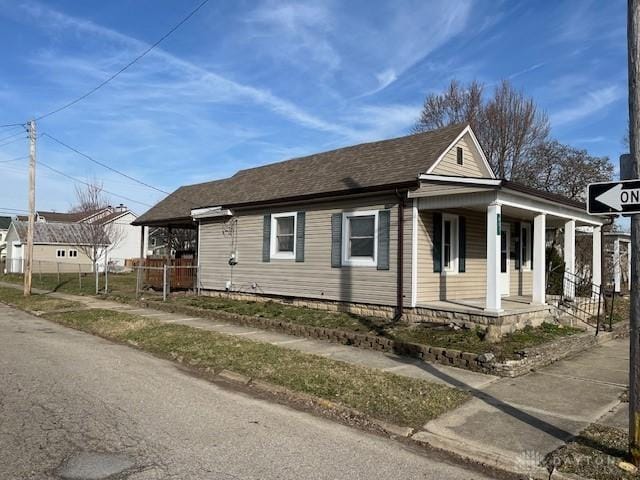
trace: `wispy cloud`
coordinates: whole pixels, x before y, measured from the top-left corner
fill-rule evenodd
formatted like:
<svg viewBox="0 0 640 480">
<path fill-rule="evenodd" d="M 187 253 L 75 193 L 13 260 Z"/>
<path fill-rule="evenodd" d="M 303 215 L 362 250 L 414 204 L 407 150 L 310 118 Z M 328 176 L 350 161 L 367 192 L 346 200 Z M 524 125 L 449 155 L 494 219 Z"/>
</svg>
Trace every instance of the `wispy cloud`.
<svg viewBox="0 0 640 480">
<path fill-rule="evenodd" d="M 330 41 L 327 34 L 333 29 L 334 21 L 328 8 L 320 2 L 313 4 L 306 4 L 274 1 L 270 1 L 261 5 L 246 17 L 246 21 L 256 27 L 252 34 L 262 43 L 267 35 L 276 47 L 270 51 L 279 57 L 292 61 L 297 61 L 299 55 L 303 54 L 306 61 L 313 61 L 330 70 L 337 69 L 341 62 L 341 57 Z"/>
<path fill-rule="evenodd" d="M 594 114 L 615 102 L 624 96 L 624 90 L 616 85 L 611 85 L 584 94 L 577 102 L 570 106 L 551 113 L 550 120 L 553 126 L 559 126 L 572 123 Z"/>
<path fill-rule="evenodd" d="M 216 72 L 210 71 L 200 66 L 157 48 L 149 56 L 164 63 L 166 68 L 170 68 L 173 75 L 182 76 L 182 83 L 188 83 L 191 89 L 183 91 L 192 96 L 197 96 L 203 101 L 249 101 L 267 108 L 291 121 L 309 128 L 336 133 L 343 133 L 349 129 L 327 121 L 307 112 L 291 102 L 274 95 L 268 90 L 234 81 Z M 141 51 L 149 46 L 145 43 L 114 30 L 96 24 L 90 21 L 70 16 L 36 3 L 27 2 L 20 7 L 33 18 L 42 22 L 41 26 L 48 29 L 65 30 L 70 28 L 82 33 L 96 35 L 125 47 L 132 51 Z M 80 59 L 73 59 L 80 68 L 87 68 Z M 58 60 L 52 60 L 51 67 L 55 67 Z M 157 88 L 156 92 L 165 91 Z"/>
</svg>

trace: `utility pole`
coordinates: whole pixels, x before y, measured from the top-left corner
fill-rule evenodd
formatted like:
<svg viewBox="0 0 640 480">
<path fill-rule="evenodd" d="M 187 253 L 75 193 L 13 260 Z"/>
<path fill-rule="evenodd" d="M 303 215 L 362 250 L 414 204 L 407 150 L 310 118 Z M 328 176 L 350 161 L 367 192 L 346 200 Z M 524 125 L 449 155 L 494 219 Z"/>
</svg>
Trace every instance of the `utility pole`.
<svg viewBox="0 0 640 480">
<path fill-rule="evenodd" d="M 27 237 L 26 262 L 24 276 L 24 296 L 31 296 L 32 282 L 33 258 L 33 246 L 35 223 L 35 182 L 36 160 L 36 125 L 35 120 L 28 121 L 28 131 L 30 144 L 29 181 L 29 211 Z"/>
<path fill-rule="evenodd" d="M 630 455 L 634 464 L 640 468 L 640 330 L 640 291 L 639 287 L 640 261 L 640 215 L 634 213 L 631 217 L 631 244 L 632 254 L 630 300 L 630 366 L 629 389 L 629 445 Z M 634 179 L 639 178 L 640 168 L 640 101 L 640 41 L 640 0 L 628 0 L 627 27 L 628 55 L 629 109 L 629 139 L 632 168 L 625 169 L 624 174 L 632 174 Z"/>
</svg>

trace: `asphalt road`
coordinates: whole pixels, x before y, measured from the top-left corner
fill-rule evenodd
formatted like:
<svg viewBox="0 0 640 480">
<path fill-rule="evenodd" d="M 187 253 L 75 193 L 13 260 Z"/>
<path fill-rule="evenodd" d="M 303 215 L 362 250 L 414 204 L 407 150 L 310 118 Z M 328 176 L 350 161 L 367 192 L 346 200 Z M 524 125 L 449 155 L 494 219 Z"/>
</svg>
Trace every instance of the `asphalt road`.
<svg viewBox="0 0 640 480">
<path fill-rule="evenodd" d="M 414 452 L 391 440 L 367 434 L 339 424 L 223 388 L 181 372 L 172 364 L 135 350 L 74 331 L 0 305 L 0 479 L 98 478 L 105 473 L 131 467 L 112 478 L 143 479 L 419 479 L 475 479 L 490 478 L 447 462 L 434 454 Z M 91 453 L 109 454 L 101 457 L 87 458 Z"/>
</svg>

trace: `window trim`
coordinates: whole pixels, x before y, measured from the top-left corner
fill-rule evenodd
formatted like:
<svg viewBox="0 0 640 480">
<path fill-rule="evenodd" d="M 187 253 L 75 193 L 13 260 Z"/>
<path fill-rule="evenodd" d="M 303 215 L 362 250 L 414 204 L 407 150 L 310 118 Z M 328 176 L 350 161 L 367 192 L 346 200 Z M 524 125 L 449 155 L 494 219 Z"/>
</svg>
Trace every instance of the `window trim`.
<svg viewBox="0 0 640 480">
<path fill-rule="evenodd" d="M 344 212 L 342 218 L 342 266 L 349 266 L 377 267 L 378 249 L 378 230 L 379 220 L 378 218 L 379 210 L 363 210 L 361 211 Z M 358 217 L 361 216 L 374 216 L 374 236 L 373 240 L 374 246 L 373 257 L 350 257 L 350 224 L 349 219 L 353 217 Z"/>
<path fill-rule="evenodd" d="M 56 252 L 56 258 L 66 258 L 66 250 L 64 249 L 57 249 Z"/>
<path fill-rule="evenodd" d="M 271 214 L 270 251 L 270 259 L 291 260 L 295 260 L 297 244 L 296 240 L 297 234 L 297 212 L 285 212 L 281 213 Z M 277 218 L 293 217 L 294 220 L 293 225 L 293 252 L 282 252 L 278 250 L 277 233 Z"/>
<path fill-rule="evenodd" d="M 459 273 L 459 215 L 443 213 L 442 216 L 441 261 L 441 275 L 455 275 Z M 445 222 L 447 221 L 451 222 L 451 237 L 450 241 L 451 245 L 451 258 L 449 267 L 446 267 L 445 256 Z"/>
<path fill-rule="evenodd" d="M 524 222 L 521 225 L 519 253 L 520 255 L 520 267 L 522 271 L 531 271 L 532 269 L 532 227 L 530 223 Z M 528 259 L 525 264 L 524 257 L 524 243 L 522 240 L 526 237 L 526 241 L 528 253 Z"/>
</svg>

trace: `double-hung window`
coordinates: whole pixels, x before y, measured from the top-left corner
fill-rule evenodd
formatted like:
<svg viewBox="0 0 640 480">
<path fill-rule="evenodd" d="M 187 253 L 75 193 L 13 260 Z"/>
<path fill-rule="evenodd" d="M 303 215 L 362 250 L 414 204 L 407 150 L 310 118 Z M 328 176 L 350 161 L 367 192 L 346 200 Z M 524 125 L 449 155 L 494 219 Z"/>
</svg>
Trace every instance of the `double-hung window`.
<svg viewBox="0 0 640 480">
<path fill-rule="evenodd" d="M 295 259 L 296 241 L 297 213 L 295 212 L 272 214 L 271 225 L 271 258 L 278 259 Z"/>
<path fill-rule="evenodd" d="M 78 251 L 75 249 L 70 249 L 68 252 L 68 256 L 71 258 L 77 258 L 78 254 Z"/>
<path fill-rule="evenodd" d="M 343 234 L 343 256 L 342 261 L 343 265 L 354 266 L 377 266 L 378 211 L 357 211 L 343 214 L 343 224 L 342 228 Z"/>
<path fill-rule="evenodd" d="M 66 255 L 66 250 L 62 249 L 57 249 L 56 252 L 56 257 L 59 258 L 64 258 Z"/>
<path fill-rule="evenodd" d="M 458 272 L 458 217 L 455 215 L 444 214 L 442 218 L 442 271 L 444 272 L 451 273 Z"/>
</svg>

